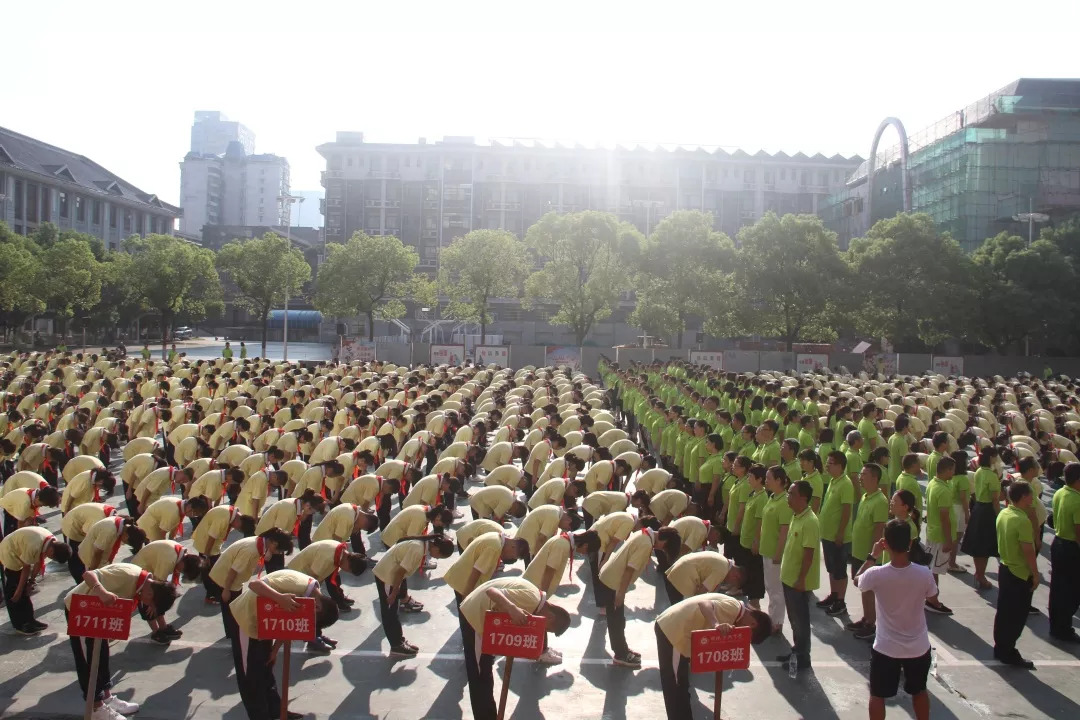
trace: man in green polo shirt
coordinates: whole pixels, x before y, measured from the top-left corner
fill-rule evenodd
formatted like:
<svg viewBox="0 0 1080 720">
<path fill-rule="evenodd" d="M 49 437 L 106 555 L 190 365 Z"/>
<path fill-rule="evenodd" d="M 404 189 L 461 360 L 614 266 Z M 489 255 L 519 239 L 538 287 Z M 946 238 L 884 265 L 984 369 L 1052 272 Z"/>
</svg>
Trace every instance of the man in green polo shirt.
<svg viewBox="0 0 1080 720">
<path fill-rule="evenodd" d="M 846 466 L 849 457 L 839 451 L 833 451 L 828 457 L 826 469 L 831 478 L 829 488 L 821 507 L 820 524 L 822 551 L 830 582 L 830 594 L 816 604 L 831 615 L 839 615 L 846 612 L 845 596 L 847 587 L 848 567 L 851 554 L 852 526 L 855 491 Z"/>
<path fill-rule="evenodd" d="M 927 485 L 926 510 L 927 546 L 932 557 L 930 568 L 940 587 L 939 576 L 948 572 L 951 554 L 956 545 L 958 535 L 953 492 L 950 482 L 955 472 L 956 463 L 951 457 L 946 455 L 939 459 L 935 475 Z M 937 603 L 926 600 L 926 611 L 940 614 L 951 615 L 952 610 L 940 602 L 940 595 Z"/>
<path fill-rule="evenodd" d="M 811 485 L 805 481 L 797 481 L 788 488 L 788 504 L 793 514 L 789 527 L 781 562 L 780 577 L 783 587 L 788 620 L 792 630 L 793 644 L 790 653 L 779 656 L 777 660 L 784 663 L 791 663 L 793 654 L 798 671 L 810 668 L 811 631 L 810 624 L 810 601 L 813 593 L 820 585 L 821 534 L 818 518 L 809 507 L 813 492 Z"/>
<path fill-rule="evenodd" d="M 888 483 L 884 490 L 891 492 L 894 488 L 898 478 L 903 470 L 903 459 L 910 451 L 910 419 L 905 413 L 897 416 L 894 425 L 895 432 L 888 439 L 889 458 L 888 473 Z"/>
<path fill-rule="evenodd" d="M 863 494 L 857 510 L 852 532 L 852 542 L 851 563 L 853 570 L 853 575 L 857 574 L 878 541 L 883 537 L 885 525 L 889 517 L 889 500 L 882 490 L 883 470 L 879 465 L 867 462 L 860 474 L 860 478 Z M 856 639 L 870 640 L 874 637 L 876 628 L 876 607 L 873 592 L 861 591 L 861 597 L 863 616 L 861 620 L 847 624 L 846 629 L 854 631 Z"/>
<path fill-rule="evenodd" d="M 1009 506 L 997 514 L 996 527 L 999 561 L 999 587 L 993 632 L 994 640 L 994 658 L 1005 664 L 1028 669 L 1034 669 L 1034 663 L 1022 657 L 1015 646 L 1025 626 L 1033 594 L 1039 583 L 1032 522 L 1027 512 L 1033 501 L 1031 486 L 1023 481 L 1015 481 L 1008 488 Z"/>
<path fill-rule="evenodd" d="M 1049 608 L 1050 631 L 1053 638 L 1063 642 L 1080 643 L 1080 636 L 1073 627 L 1072 622 L 1074 615 L 1080 607 L 1080 506 L 1080 463 L 1073 462 L 1066 465 L 1064 472 L 1064 486 L 1055 492 L 1052 502 L 1055 534 L 1051 547 L 1051 578 Z"/>
<path fill-rule="evenodd" d="M 862 407 L 862 418 L 859 422 L 857 428 L 864 441 L 859 452 L 863 463 L 868 462 L 871 451 L 880 444 L 880 437 L 875 423 L 881 417 L 881 411 L 873 401 L 867 401 Z"/>
</svg>

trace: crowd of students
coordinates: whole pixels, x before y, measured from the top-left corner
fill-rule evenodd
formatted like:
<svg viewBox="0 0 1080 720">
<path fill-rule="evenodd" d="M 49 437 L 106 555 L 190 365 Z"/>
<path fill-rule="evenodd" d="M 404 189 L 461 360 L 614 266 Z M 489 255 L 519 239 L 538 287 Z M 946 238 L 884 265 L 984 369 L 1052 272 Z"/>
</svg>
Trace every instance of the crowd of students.
<svg viewBox="0 0 1080 720">
<path fill-rule="evenodd" d="M 487 610 L 506 611 L 516 623 L 540 614 L 556 638 L 570 626 L 570 610 L 550 601 L 577 555 L 586 561 L 593 602 L 606 624 L 613 663 L 636 669 L 642 661 L 626 638 L 625 596 L 654 558 L 671 605 L 654 622 L 668 716 L 689 717 L 688 641 L 694 629 L 750 627 L 755 644 L 791 628 L 792 650 L 781 657 L 793 673 L 810 668 L 811 605 L 846 618 L 849 575 L 860 578 L 861 619 L 848 624 L 857 637 L 876 640 L 871 692 L 887 692 L 902 663 L 883 664 L 895 642 L 893 612 L 880 619 L 872 585 L 888 581 L 872 568 L 927 564 L 934 575 L 959 571 L 957 547 L 974 557 L 976 581 L 985 587 L 988 556 L 1000 556 L 994 655 L 1005 664 L 1028 665 L 1015 649 L 1039 576 L 1034 560 L 1047 518 L 1039 478 L 1063 485 L 1055 495 L 1050 619 L 1053 637 L 1076 643 L 1080 466 L 1071 454 L 1080 419 L 1072 383 L 981 381 L 727 374 L 681 363 L 624 368 L 603 362 L 600 384 L 564 368 L 397 367 L 383 363 L 303 367 L 249 358 L 157 363 L 59 353 L 11 355 L 3 361 L 0 456 L 4 597 L 13 629 L 28 636 L 42 632 L 30 598 L 47 559 L 67 565 L 79 593 L 135 599 L 155 642 L 166 644 L 183 634 L 166 620 L 182 581 L 202 584 L 206 603 L 220 606 L 224 634 L 231 644 L 241 700 L 250 718 L 278 715 L 281 703 L 272 673 L 278 644 L 258 636 L 256 597 L 293 609 L 299 596 L 317 601 L 317 632 L 307 651 L 328 654 L 338 643 L 324 633 L 356 603 L 344 590 L 340 574 L 372 571 L 382 625 L 393 656 L 414 657 L 420 648 L 406 639 L 401 616 L 424 608 L 409 592 L 409 577 L 445 565 L 441 577 L 454 593 L 474 718 L 495 717 L 493 659 L 476 642 Z M 112 695 L 107 642 L 96 681 L 95 717 L 116 719 L 139 708 Z M 70 639 L 82 693 L 88 693 L 91 644 Z M 47 507 L 62 512 L 60 538 L 40 526 Z M 950 614 L 935 589 L 924 597 L 927 612 Z M 562 654 L 545 641 L 541 662 L 558 664 Z M 829 593 L 817 600 L 822 561 L 829 577 Z M 921 688 L 908 677 L 906 689 L 925 700 L 925 673 Z M 520 560 L 520 576 L 499 572 Z"/>
</svg>

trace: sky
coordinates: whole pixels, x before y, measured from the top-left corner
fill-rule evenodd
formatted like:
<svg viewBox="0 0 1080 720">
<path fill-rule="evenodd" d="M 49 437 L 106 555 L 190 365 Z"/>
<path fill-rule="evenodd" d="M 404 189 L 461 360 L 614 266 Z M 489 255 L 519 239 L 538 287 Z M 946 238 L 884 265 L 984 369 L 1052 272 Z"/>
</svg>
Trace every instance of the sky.
<svg viewBox="0 0 1080 720">
<path fill-rule="evenodd" d="M 0 125 L 89 157 L 168 203 L 179 197 L 179 163 L 189 147 L 194 110 L 219 110 L 256 132 L 256 150 L 289 158 L 293 190 L 318 189 L 323 160 L 314 149 L 342 130 L 363 131 L 370 142 L 416 142 L 419 137 L 540 138 L 603 144 L 661 143 L 867 157 L 874 130 L 885 116 L 899 116 L 910 134 L 1021 77 L 1080 77 L 1075 41 L 1080 2 L 1073 0 L 858 2 L 636 0 L 393 2 L 207 0 L 92 3 L 57 0 L 46 3 L 3 3 L 4 69 L 0 83 Z"/>
</svg>

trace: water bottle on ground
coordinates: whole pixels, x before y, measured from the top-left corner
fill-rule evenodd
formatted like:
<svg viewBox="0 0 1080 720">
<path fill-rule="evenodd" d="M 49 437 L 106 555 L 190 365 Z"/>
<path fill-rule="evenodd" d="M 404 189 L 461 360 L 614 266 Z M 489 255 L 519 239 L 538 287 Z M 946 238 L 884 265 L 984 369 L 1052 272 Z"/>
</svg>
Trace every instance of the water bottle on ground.
<svg viewBox="0 0 1080 720">
<path fill-rule="evenodd" d="M 793 679 L 797 677 L 798 671 L 798 661 L 796 653 L 792 653 L 789 657 L 787 665 L 788 665 L 788 672 L 789 678 Z"/>
</svg>

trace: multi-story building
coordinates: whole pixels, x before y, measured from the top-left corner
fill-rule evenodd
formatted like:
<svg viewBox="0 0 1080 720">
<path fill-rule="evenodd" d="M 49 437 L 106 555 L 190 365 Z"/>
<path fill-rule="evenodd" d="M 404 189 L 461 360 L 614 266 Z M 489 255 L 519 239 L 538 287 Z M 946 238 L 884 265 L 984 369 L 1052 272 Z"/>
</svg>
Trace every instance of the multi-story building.
<svg viewBox="0 0 1080 720">
<path fill-rule="evenodd" d="M 873 223 L 905 209 L 905 178 L 910 198 L 910 211 L 930 213 L 942 231 L 947 231 L 970 252 L 986 239 L 1006 230 L 1026 237 L 1030 229 L 1026 213 L 1035 212 L 1037 218 L 1053 222 L 1080 211 L 1080 80 L 1022 78 L 912 135 L 907 139 L 907 164 L 903 167 L 901 142 L 877 154 L 872 184 L 867 182 L 870 161 L 864 162 L 848 177 L 844 188 L 828 198 L 820 210 L 825 223 L 838 233 L 843 247 L 851 238 L 861 236 Z"/>
<path fill-rule="evenodd" d="M 181 163 L 181 207 L 185 210 L 181 225 L 181 232 L 199 235 L 205 225 L 283 225 L 288 223 L 288 207 L 278 199 L 289 194 L 289 164 L 285 158 L 271 154 L 247 155 L 239 141 L 232 141 L 223 155 L 201 155 L 190 152 Z"/>
<path fill-rule="evenodd" d="M 0 218 L 21 234 L 29 234 L 41 223 L 51 222 L 61 228 L 88 233 L 102 239 L 108 249 L 117 249 L 123 239 L 135 234 L 159 233 L 172 234 L 181 209 L 161 201 L 156 195 L 143 191 L 84 156 L 0 127 Z"/>
<path fill-rule="evenodd" d="M 322 180 L 325 191 L 326 240 L 342 242 L 358 229 L 370 235 L 394 235 L 418 249 L 422 267 L 435 268 L 440 248 L 474 228 L 500 228 L 521 236 L 546 212 L 570 212 L 589 209 L 612 212 L 647 233 L 669 213 L 683 208 L 712 212 L 716 228 L 734 237 L 742 226 L 752 223 L 764 213 L 815 213 L 828 195 L 838 190 L 862 158 L 853 158 L 757 153 L 699 148 L 617 148 L 613 150 L 536 142 L 496 141 L 483 145 L 468 137 L 448 137 L 435 143 L 391 144 L 365 142 L 362 132 L 339 132 L 335 141 L 316 148 L 327 161 Z"/>
<path fill-rule="evenodd" d="M 194 122 L 191 129 L 191 138 L 190 151 L 200 155 L 223 155 L 231 142 L 239 142 L 247 155 L 253 154 L 255 146 L 255 133 L 239 122 L 231 121 L 220 111 L 196 111 Z"/>
</svg>

